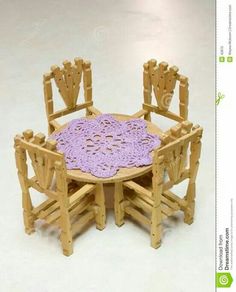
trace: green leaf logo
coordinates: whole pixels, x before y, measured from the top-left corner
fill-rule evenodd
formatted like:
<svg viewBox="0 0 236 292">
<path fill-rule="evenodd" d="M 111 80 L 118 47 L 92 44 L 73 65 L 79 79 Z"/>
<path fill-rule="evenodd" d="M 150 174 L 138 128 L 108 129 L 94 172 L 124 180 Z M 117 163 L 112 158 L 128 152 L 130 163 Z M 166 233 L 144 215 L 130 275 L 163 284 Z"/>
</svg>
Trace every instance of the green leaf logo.
<svg viewBox="0 0 236 292">
<path fill-rule="evenodd" d="M 219 91 L 216 99 L 216 105 L 220 105 L 219 104 L 224 97 L 225 99 L 225 95 L 220 92 Z"/>
<path fill-rule="evenodd" d="M 217 273 L 216 276 L 216 287 L 223 288 L 229 288 L 231 285 L 233 281 L 233 279 L 230 273 Z"/>
</svg>

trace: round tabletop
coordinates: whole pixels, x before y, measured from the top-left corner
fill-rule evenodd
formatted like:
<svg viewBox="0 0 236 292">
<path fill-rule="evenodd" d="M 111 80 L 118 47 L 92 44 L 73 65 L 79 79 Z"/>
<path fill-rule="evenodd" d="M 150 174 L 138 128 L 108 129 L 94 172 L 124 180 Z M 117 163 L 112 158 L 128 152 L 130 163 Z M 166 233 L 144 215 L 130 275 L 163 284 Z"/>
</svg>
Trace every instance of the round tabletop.
<svg viewBox="0 0 236 292">
<path fill-rule="evenodd" d="M 106 178 L 100 178 L 92 175 L 92 174 L 84 172 L 78 169 L 68 170 L 67 169 L 67 174 L 68 178 L 78 181 L 89 183 L 113 183 L 121 181 L 124 181 L 138 177 L 148 172 L 152 169 L 152 165 L 148 165 L 150 166 L 138 167 L 124 168 L 120 168 L 116 174 L 114 176 Z M 162 132 L 157 126 L 150 122 L 146 121 L 147 127 L 147 132 L 151 134 L 160 135 L 162 134 Z M 111 114 L 116 120 L 121 121 L 127 121 L 135 118 L 133 117 L 128 115 L 118 114 Z M 63 125 L 63 126 L 55 131 L 55 133 L 59 132 L 67 125 Z"/>
</svg>

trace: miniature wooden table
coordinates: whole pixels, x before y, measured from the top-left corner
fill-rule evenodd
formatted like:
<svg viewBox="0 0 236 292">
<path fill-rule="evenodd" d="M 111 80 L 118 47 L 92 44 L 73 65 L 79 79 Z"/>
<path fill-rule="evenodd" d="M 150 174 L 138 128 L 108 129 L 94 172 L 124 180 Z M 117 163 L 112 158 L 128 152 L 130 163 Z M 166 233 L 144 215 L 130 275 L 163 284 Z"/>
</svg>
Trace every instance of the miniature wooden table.
<svg viewBox="0 0 236 292">
<path fill-rule="evenodd" d="M 67 174 L 68 178 L 80 182 L 99 184 L 106 185 L 108 190 L 110 185 L 113 189 L 113 184 L 115 184 L 115 200 L 120 188 L 121 182 L 126 181 L 138 177 L 147 173 L 152 170 L 152 165 L 147 165 L 149 166 L 138 167 L 124 168 L 120 168 L 114 176 L 106 178 L 100 178 L 92 175 L 92 174 L 84 172 L 78 169 L 67 170 Z M 150 122 L 146 121 L 147 127 L 147 132 L 151 134 L 159 135 L 163 133 L 157 126 Z M 116 120 L 121 121 L 127 121 L 135 118 L 129 115 L 117 114 L 111 114 Z M 113 191 L 106 191 L 106 194 L 110 193 L 106 197 L 106 205 L 109 209 L 113 205 L 113 201 L 111 193 L 114 193 Z M 63 125 L 61 128 L 57 129 L 56 133 L 60 132 L 67 125 Z"/>
<path fill-rule="evenodd" d="M 112 177 L 105 178 L 101 178 L 94 176 L 90 173 L 86 173 L 78 169 L 68 170 L 67 171 L 68 178 L 78 181 L 82 182 L 91 183 L 113 183 L 121 181 L 124 181 L 138 177 L 150 171 L 152 167 L 152 165 L 148 165 L 150 166 L 138 167 L 126 168 L 122 168 L 118 170 L 117 174 Z M 162 132 L 157 126 L 150 122 L 146 121 L 147 125 L 147 132 L 151 134 L 160 135 Z M 127 121 L 133 119 L 134 119 L 134 117 L 126 115 L 118 114 L 112 114 L 112 115 L 116 120 L 121 121 Z M 56 133 L 61 131 L 67 125 L 63 125 L 61 128 L 57 129 Z"/>
</svg>

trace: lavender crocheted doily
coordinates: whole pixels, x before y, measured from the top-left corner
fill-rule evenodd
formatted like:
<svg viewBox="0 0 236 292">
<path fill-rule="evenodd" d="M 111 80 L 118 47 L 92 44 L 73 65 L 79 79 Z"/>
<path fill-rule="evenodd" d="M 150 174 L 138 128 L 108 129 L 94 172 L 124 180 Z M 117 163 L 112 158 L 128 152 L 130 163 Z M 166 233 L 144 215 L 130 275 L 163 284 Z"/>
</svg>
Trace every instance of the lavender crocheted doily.
<svg viewBox="0 0 236 292">
<path fill-rule="evenodd" d="M 153 162 L 150 156 L 150 152 L 160 144 L 158 136 L 147 133 L 145 120 L 139 119 L 134 119 L 126 121 L 118 121 L 108 114 L 103 114 L 93 119 L 81 118 L 73 120 L 61 132 L 51 135 L 51 139 L 57 140 L 57 149 L 65 154 L 67 169 L 78 169 L 90 173 L 96 177 L 107 178 L 115 175 L 120 168 L 125 167 L 136 167 L 149 165 Z"/>
</svg>

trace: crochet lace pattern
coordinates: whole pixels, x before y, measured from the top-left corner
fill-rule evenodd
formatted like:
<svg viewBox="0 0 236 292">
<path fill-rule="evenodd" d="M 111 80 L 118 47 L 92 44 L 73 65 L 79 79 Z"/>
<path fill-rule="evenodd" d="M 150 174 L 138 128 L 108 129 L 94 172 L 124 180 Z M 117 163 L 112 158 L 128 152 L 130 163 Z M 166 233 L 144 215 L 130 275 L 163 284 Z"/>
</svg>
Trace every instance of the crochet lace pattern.
<svg viewBox="0 0 236 292">
<path fill-rule="evenodd" d="M 58 133 L 51 135 L 51 139 L 57 140 L 57 150 L 64 152 L 67 169 L 79 169 L 84 172 L 90 173 L 96 177 L 105 178 L 114 176 L 120 168 L 126 168 L 144 166 L 152 164 L 152 159 L 149 154 L 152 150 L 160 145 L 159 137 L 148 133 L 145 120 L 139 119 L 134 119 L 126 121 L 117 121 L 112 115 L 106 114 L 102 114 L 93 119 L 83 118 L 75 119 L 68 123 L 67 127 L 62 130 Z"/>
</svg>

